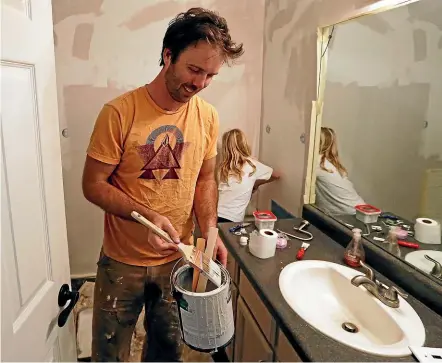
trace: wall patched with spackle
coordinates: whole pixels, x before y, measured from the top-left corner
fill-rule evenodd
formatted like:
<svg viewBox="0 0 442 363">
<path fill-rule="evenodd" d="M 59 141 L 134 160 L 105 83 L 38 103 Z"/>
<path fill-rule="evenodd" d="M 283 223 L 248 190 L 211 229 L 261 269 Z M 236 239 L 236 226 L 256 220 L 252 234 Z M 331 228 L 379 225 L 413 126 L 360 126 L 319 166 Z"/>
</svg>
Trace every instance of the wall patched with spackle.
<svg viewBox="0 0 442 363">
<path fill-rule="evenodd" d="M 260 206 L 267 206 L 271 197 L 289 211 L 296 215 L 301 215 L 307 155 L 312 102 L 316 97 L 317 28 L 337 22 L 357 10 L 378 1 L 370 0 L 266 0 L 265 16 L 262 114 L 260 156 L 263 162 L 281 171 L 282 179 L 270 185 L 260 193 Z M 270 134 L 265 130 L 270 126 Z"/>
<path fill-rule="evenodd" d="M 84 199 L 81 189 L 81 178 L 87 145 L 97 114 L 104 103 L 124 92 L 149 82 L 160 70 L 159 61 L 163 36 L 169 21 L 177 14 L 191 7 L 200 6 L 215 10 L 227 19 L 234 40 L 245 43 L 245 55 L 232 67 L 224 67 L 218 77 L 201 95 L 216 107 L 220 115 L 220 132 L 237 126 L 246 132 L 255 154 L 259 151 L 261 108 L 264 15 L 264 0 L 240 0 L 234 1 L 214 0 L 58 0 L 53 2 L 53 12 L 60 124 L 60 128 L 68 130 L 68 138 L 61 138 L 65 197 L 71 271 L 74 275 L 93 274 L 103 235 L 103 213 Z"/>
</svg>

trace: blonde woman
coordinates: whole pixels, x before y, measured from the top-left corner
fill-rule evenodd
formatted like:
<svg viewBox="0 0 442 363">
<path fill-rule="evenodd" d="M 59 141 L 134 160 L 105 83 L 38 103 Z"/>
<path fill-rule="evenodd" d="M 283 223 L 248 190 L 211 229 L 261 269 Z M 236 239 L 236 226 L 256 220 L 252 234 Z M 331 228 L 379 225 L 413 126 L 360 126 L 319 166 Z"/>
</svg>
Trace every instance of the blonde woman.
<svg viewBox="0 0 442 363">
<path fill-rule="evenodd" d="M 274 172 L 272 168 L 267 166 L 252 158 L 250 149 L 244 133 L 238 129 L 233 129 L 223 134 L 222 143 L 221 160 L 218 169 L 218 188 L 219 192 L 218 211 L 218 222 L 243 222 L 246 209 L 250 201 L 253 192 L 261 185 L 279 179 L 279 175 Z"/>
<path fill-rule="evenodd" d="M 320 208 L 332 214 L 355 214 L 355 206 L 359 204 L 365 204 L 364 200 L 357 193 L 352 183 L 348 178 L 346 169 L 339 159 L 336 136 L 334 130 L 326 127 L 322 127 L 320 139 L 320 157 L 316 175 L 316 205 Z"/>
</svg>

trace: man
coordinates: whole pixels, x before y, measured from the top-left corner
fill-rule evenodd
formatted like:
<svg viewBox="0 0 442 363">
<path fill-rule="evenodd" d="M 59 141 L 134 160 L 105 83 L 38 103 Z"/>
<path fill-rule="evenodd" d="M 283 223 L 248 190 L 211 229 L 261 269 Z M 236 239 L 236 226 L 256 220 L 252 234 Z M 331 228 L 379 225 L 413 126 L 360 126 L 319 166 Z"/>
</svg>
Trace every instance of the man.
<svg viewBox="0 0 442 363">
<path fill-rule="evenodd" d="M 92 357 L 93 361 L 128 361 L 130 343 L 135 324 L 144 304 L 146 308 L 145 326 L 148 331 L 142 360 L 155 361 L 179 361 L 182 347 L 176 305 L 171 301 L 169 277 L 176 260 L 180 257 L 176 244 L 167 243 L 131 218 L 131 212 L 136 211 L 168 233 L 175 242 L 193 243 L 193 223 L 192 216 L 194 212 L 203 237 L 207 238 L 209 228 L 217 224 L 217 187 L 214 174 L 218 128 L 218 116 L 215 108 L 195 95 L 208 86 L 223 64 L 240 56 L 243 52 L 242 44 L 237 45 L 231 39 L 225 19 L 210 11 L 200 8 L 193 8 L 184 13 L 179 14 L 169 25 L 164 38 L 160 64 L 163 68 L 151 83 L 127 93 L 104 105 L 97 119 L 88 150 L 83 177 L 83 189 L 85 197 L 105 211 L 105 226 L 103 248 L 98 264 L 94 301 Z M 228 252 L 218 237 L 215 255 L 225 266 Z"/>
</svg>

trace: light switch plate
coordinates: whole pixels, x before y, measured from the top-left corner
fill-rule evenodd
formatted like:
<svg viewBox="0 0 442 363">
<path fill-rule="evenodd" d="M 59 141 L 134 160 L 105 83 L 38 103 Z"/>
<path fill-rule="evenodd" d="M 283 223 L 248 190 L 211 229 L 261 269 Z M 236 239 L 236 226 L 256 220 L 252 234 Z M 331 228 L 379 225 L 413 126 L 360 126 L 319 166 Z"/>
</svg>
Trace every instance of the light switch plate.
<svg viewBox="0 0 442 363">
<path fill-rule="evenodd" d="M 442 363 L 442 348 L 438 348 L 418 347 L 411 346 L 409 347 L 412 352 L 419 361 L 420 362 L 437 362 Z"/>
</svg>

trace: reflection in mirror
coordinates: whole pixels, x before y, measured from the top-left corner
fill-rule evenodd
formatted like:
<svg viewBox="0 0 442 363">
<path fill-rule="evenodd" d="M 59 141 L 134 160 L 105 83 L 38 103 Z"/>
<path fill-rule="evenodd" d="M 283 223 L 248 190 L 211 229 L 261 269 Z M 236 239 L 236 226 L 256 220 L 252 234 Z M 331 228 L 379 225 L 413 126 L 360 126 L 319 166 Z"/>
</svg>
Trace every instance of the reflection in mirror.
<svg viewBox="0 0 442 363">
<path fill-rule="evenodd" d="M 318 103 L 323 102 L 323 108 L 317 119 L 316 153 L 313 184 L 316 206 L 350 228 L 361 228 L 366 238 L 391 252 L 391 235 L 396 235 L 400 248 L 393 253 L 441 283 L 438 263 L 442 263 L 441 231 L 442 205 L 442 0 L 421 0 L 385 12 L 368 15 L 333 26 L 331 40 L 326 40 L 327 60 L 320 77 L 324 93 Z"/>
</svg>

